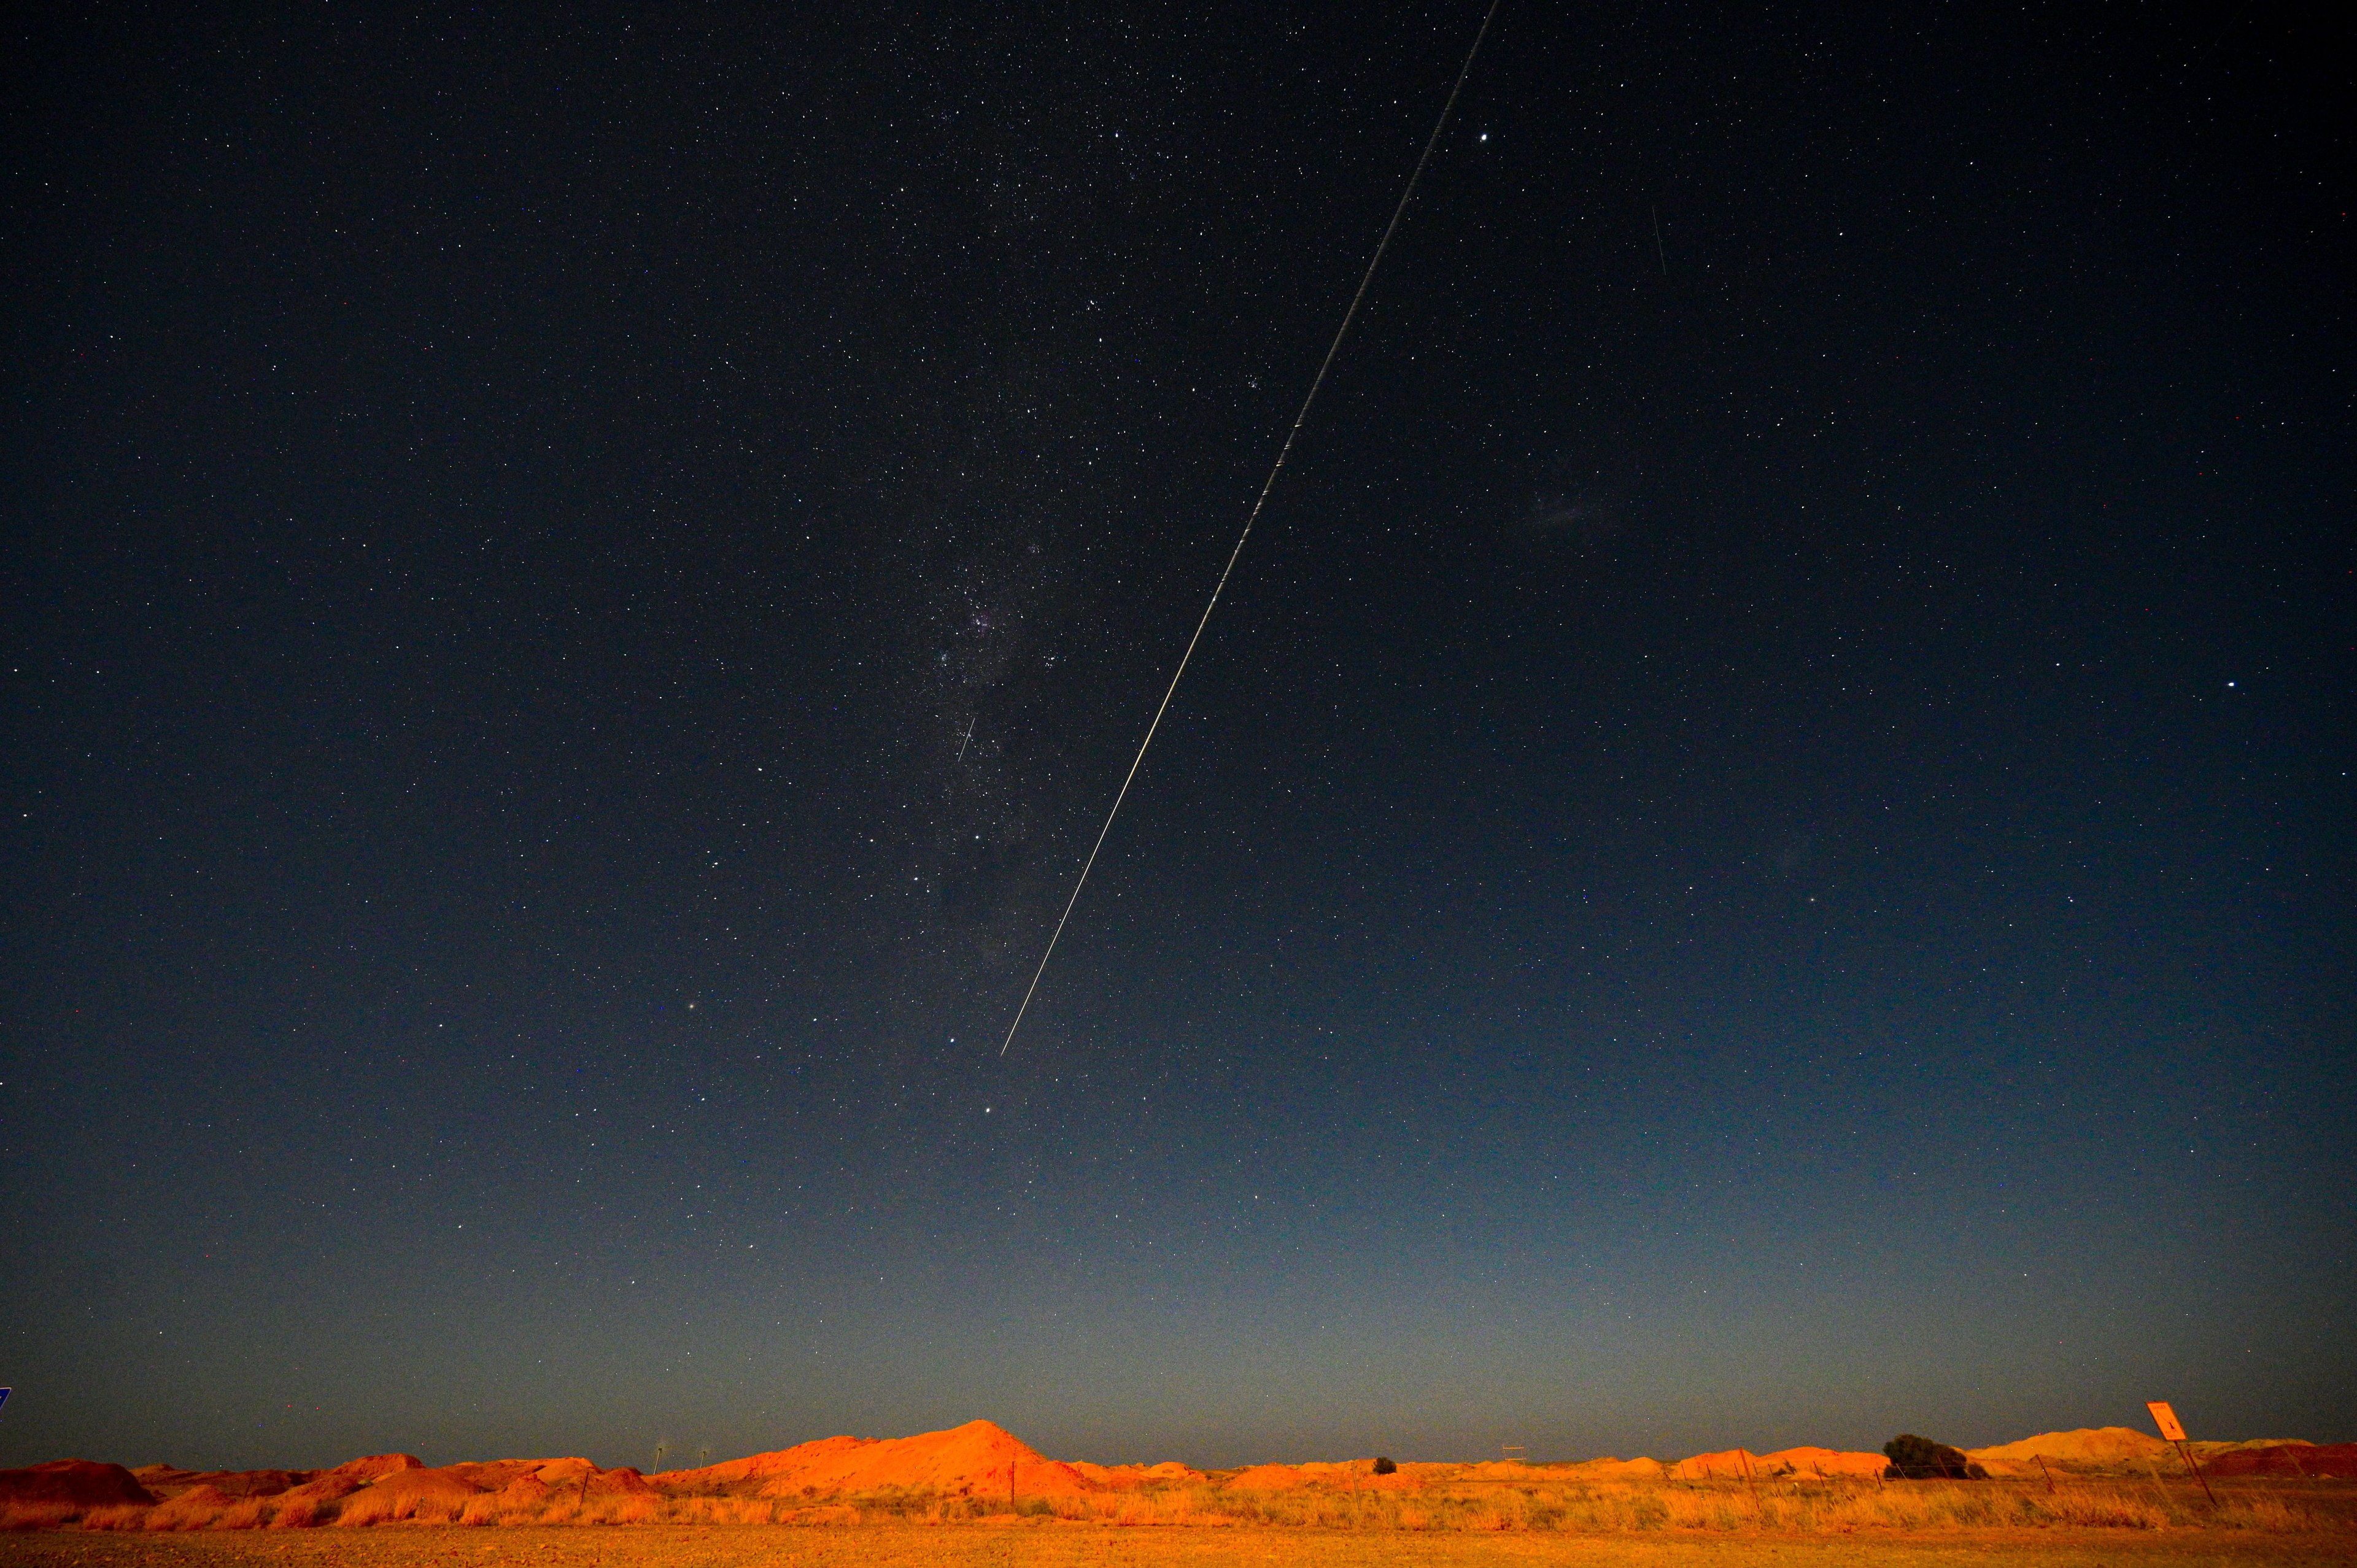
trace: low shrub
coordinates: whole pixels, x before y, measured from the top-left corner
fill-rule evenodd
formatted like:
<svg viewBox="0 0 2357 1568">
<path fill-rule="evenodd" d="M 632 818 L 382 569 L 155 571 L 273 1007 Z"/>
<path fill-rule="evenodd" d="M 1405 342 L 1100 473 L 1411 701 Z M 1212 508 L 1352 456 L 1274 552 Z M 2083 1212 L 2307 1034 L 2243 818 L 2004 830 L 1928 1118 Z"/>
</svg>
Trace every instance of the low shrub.
<svg viewBox="0 0 2357 1568">
<path fill-rule="evenodd" d="M 1986 1471 L 1956 1448 L 1911 1434 L 1901 1434 L 1884 1444 L 1883 1452 L 1891 1464 L 1885 1473 L 1889 1479 L 1986 1479 Z"/>
</svg>

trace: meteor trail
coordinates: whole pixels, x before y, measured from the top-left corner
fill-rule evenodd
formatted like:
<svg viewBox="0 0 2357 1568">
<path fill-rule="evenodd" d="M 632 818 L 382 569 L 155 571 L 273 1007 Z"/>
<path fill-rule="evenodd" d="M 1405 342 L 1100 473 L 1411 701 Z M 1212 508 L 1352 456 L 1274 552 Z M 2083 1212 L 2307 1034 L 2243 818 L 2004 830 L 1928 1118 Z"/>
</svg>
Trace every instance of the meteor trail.
<svg viewBox="0 0 2357 1568">
<path fill-rule="evenodd" d="M 1245 544 L 1334 362 L 1453 111 L 1502 0 L 1491 0 L 1457 77 L 1290 428 L 1255 499 L 1082 869 L 1002 1044 L 1001 1058 L 1006 1055 L 1114 822 Z"/>
</svg>

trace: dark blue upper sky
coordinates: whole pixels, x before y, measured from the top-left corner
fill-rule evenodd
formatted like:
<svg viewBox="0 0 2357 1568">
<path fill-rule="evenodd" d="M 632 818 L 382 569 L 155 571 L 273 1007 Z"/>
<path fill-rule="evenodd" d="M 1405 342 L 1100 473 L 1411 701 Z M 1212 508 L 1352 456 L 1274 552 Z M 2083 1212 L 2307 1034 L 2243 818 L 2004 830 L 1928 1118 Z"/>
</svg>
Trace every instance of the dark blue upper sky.
<svg viewBox="0 0 2357 1568">
<path fill-rule="evenodd" d="M 1876 1445 L 1900 1429 L 1975 1444 L 2178 1404 L 2198 1436 L 2357 1438 L 2352 1199 L 2350 39 L 2267 6 L 1558 11 L 1510 2 L 1010 1054 L 996 1052 L 1058 908 L 1480 17 L 1461 8 L 1195 7 L 1188 17 L 886 6 L 785 22 L 746 9 L 613 10 L 559 23 L 353 8 L 59 16 L 9 40 L 0 424 L 8 596 L 0 1307 L 0 1458 L 315 1466 L 359 1454 L 726 1453 L 993 1418 L 1060 1456 L 1192 1460 Z"/>
</svg>

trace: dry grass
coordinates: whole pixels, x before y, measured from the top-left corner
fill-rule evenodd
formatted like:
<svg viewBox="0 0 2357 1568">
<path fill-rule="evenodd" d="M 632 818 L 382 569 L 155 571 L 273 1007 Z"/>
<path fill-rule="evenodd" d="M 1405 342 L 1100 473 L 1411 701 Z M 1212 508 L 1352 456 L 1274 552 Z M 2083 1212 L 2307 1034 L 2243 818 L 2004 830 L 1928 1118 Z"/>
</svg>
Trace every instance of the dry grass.
<svg viewBox="0 0 2357 1568">
<path fill-rule="evenodd" d="M 2228 1491 L 2214 1509 L 2197 1492 L 2176 1496 L 2152 1485 L 2106 1481 L 2066 1483 L 2054 1489 L 1980 1483 L 1885 1483 L 1846 1479 L 1750 1487 L 1739 1483 L 1533 1481 L 1437 1485 L 1415 1492 L 1351 1493 L 1324 1489 L 1260 1492 L 1198 1486 L 1019 1501 L 876 1493 L 847 1499 L 866 1520 L 901 1520 L 948 1525 L 1014 1515 L 1123 1526 L 1221 1527 L 1296 1530 L 1610 1535 L 1757 1533 L 1803 1536 L 2041 1530 L 2158 1530 L 2196 1529 L 2281 1533 L 2351 1530 L 2350 1509 L 2323 1507 L 2257 1488 Z M 670 1520 L 729 1518 L 683 1511 L 691 1505 L 726 1499 L 679 1499 Z"/>
<path fill-rule="evenodd" d="M 1886 1484 L 1855 1478 L 1779 1483 L 1587 1481 L 1535 1469 L 1528 1480 L 1438 1480 L 1418 1490 L 1359 1493 L 1323 1487 L 1261 1492 L 1201 1483 L 1009 1501 L 903 1489 L 797 1501 L 730 1495 L 675 1496 L 533 1488 L 471 1494 L 370 1487 L 338 1502 L 299 1496 L 231 1498 L 204 1487 L 153 1508 L 17 1504 L 0 1511 L 0 1530 L 182 1532 L 452 1525 L 504 1529 L 636 1525 L 733 1529 L 758 1526 L 1049 1524 L 1418 1536 L 1442 1534 L 1642 1539 L 1757 1537 L 1781 1539 L 1958 1536 L 1996 1531 L 2333 1536 L 2357 1559 L 2357 1489 L 2249 1483 L 2222 1487 L 2215 1509 L 2190 1488 L 2122 1478 L 2075 1479 L 2055 1487 L 1992 1482 Z"/>
</svg>

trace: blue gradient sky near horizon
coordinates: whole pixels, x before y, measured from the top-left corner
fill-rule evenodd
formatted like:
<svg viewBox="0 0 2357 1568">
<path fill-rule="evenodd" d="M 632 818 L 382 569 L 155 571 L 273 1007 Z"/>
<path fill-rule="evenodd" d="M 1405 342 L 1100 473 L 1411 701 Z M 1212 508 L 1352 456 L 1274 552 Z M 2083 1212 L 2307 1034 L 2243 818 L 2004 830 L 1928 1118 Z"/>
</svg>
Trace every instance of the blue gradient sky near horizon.
<svg viewBox="0 0 2357 1568">
<path fill-rule="evenodd" d="M 1382 1452 L 1405 1459 L 1876 1446 L 1902 1429 L 1971 1446 L 2178 1407 L 2198 1437 L 2357 1439 L 2352 1053 L 2351 241 L 2346 39 L 2292 12 L 2097 7 L 1976 16 L 1671 6 L 1587 18 L 1509 5 L 1010 1052 L 998 1045 L 1081 859 L 1480 17 L 1440 6 L 1011 19 L 982 6 L 796 18 L 615 9 L 557 23 L 376 11 L 52 15 L 9 50 L 0 484 L 8 514 L 5 1028 L 0 1035 L 0 1459 L 315 1466 L 368 1452 L 716 1455 L 993 1419 L 1054 1456 L 1219 1465 Z"/>
</svg>

